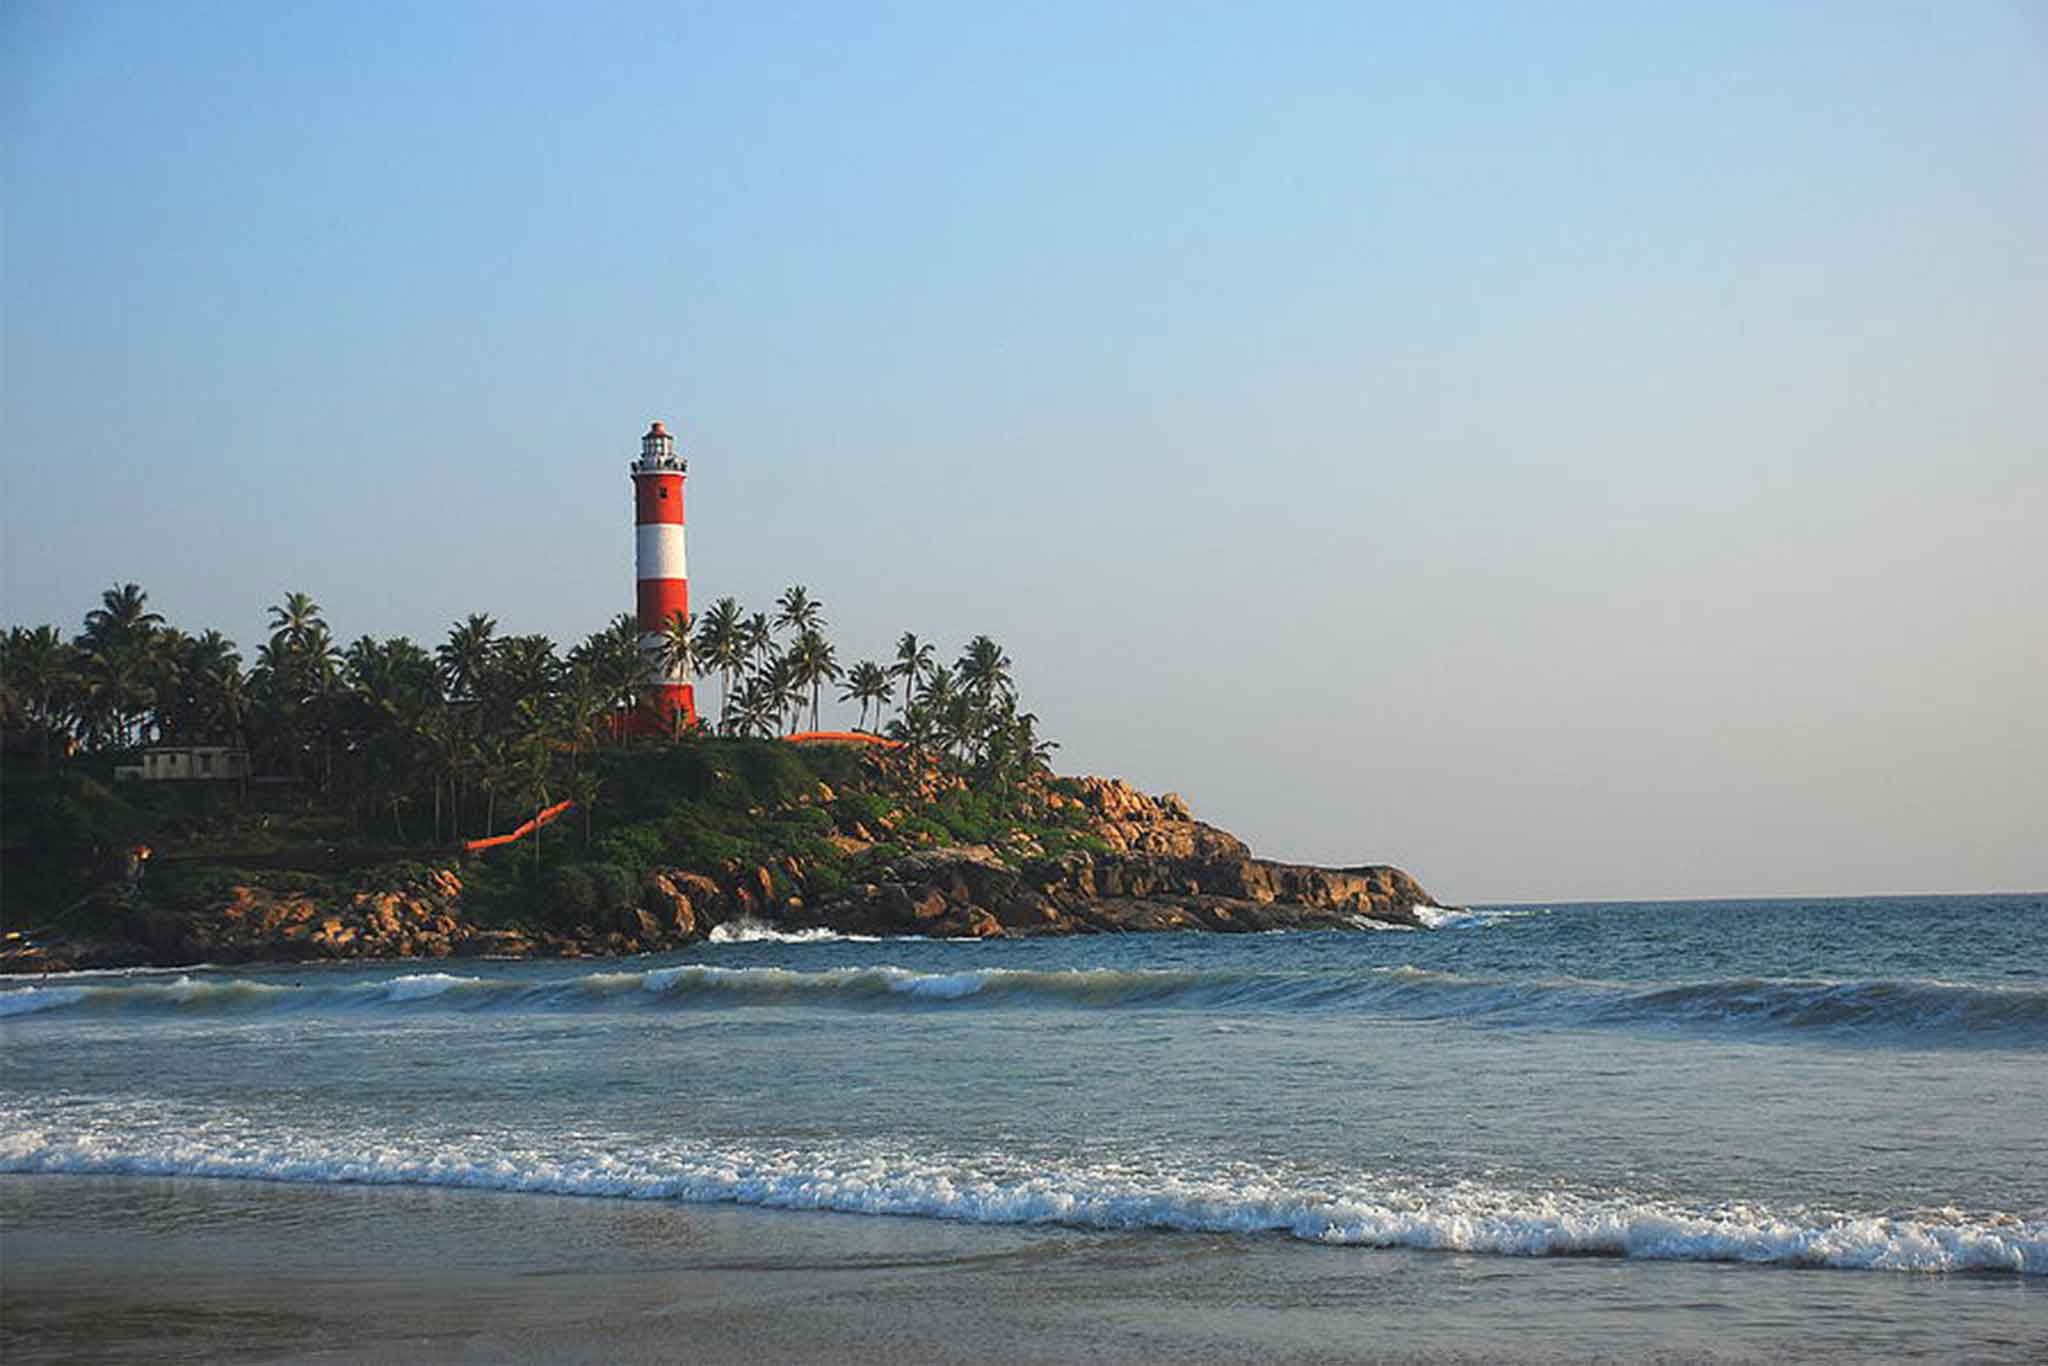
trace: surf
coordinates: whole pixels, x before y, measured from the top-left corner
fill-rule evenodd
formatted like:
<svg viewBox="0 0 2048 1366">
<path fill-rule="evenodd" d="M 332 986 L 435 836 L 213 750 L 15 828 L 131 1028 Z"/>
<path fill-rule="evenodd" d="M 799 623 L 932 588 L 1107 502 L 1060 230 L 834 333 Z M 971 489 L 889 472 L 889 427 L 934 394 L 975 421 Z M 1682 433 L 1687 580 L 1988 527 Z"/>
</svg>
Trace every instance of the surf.
<svg viewBox="0 0 2048 1366">
<path fill-rule="evenodd" d="M 1335 1185 L 1167 1167 L 1150 1171 L 883 1149 L 774 1150 L 736 1146 L 571 1153 L 433 1146 L 407 1151 L 387 1143 L 355 1148 L 313 1138 L 210 1146 L 204 1139 L 65 1138 L 30 1129 L 0 1135 L 0 1173 L 75 1174 L 469 1188 L 543 1195 L 707 1203 L 996 1224 L 1051 1224 L 1099 1231 L 1276 1235 L 1322 1246 L 1414 1249 L 1509 1257 L 1595 1257 L 1920 1273 L 1976 1272 L 2048 1276 L 2048 1224 L 2002 1212 L 1781 1210 L 1750 1203 L 1688 1204 L 1623 1192 L 1527 1190 L 1468 1181 L 1445 1185 L 1387 1176 L 1361 1176 Z"/>
<path fill-rule="evenodd" d="M 0 990 L 0 1020 L 22 1029 L 68 1015 L 175 1016 L 462 1011 L 594 1012 L 644 1009 L 715 1010 L 777 1007 L 870 1010 L 1209 1010 L 1227 1013 L 1294 1013 L 1433 1020 L 1506 1028 L 1525 1026 L 1642 1029 L 1948 1045 L 2033 1045 L 2048 1041 L 2048 987 L 1975 985 L 1931 979 L 1781 979 L 1752 977 L 1650 982 L 1468 975 L 1401 964 L 1338 972 L 1171 968 L 1048 969 L 980 967 L 951 971 L 916 970 L 888 964 L 814 969 L 698 963 L 544 978 L 431 971 L 371 979 L 279 981 L 275 976 L 194 975 L 53 983 Z"/>
</svg>

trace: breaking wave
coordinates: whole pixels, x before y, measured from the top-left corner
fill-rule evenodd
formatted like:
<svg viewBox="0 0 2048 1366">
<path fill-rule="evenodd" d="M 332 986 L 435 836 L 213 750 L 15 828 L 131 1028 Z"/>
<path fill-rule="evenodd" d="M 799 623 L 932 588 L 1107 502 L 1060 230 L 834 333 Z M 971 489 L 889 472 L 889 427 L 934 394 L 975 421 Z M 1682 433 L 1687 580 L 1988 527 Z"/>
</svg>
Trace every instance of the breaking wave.
<svg viewBox="0 0 2048 1366">
<path fill-rule="evenodd" d="M 1630 982 L 1564 978 L 1488 978 L 1402 966 L 1335 972 L 979 968 L 954 972 L 921 972 L 888 965 L 811 970 L 694 964 L 635 971 L 606 971 L 565 978 L 461 976 L 435 972 L 364 981 L 291 983 L 226 975 L 35 986 L 0 991 L 0 1018 L 28 1023 L 52 1014 L 180 1014 L 408 1010 L 590 1011 L 657 1008 L 713 1010 L 765 1006 L 858 1009 L 1186 1009 L 1258 1013 L 1342 1013 L 1513 1026 L 1658 1028 L 1800 1034 L 1944 1044 L 2037 1045 L 2048 1042 L 2048 988 L 1979 986 L 1924 979 L 1720 979 L 1686 982 Z"/>
<path fill-rule="evenodd" d="M 61 1138 L 36 1130 L 0 1135 L 0 1172 L 194 1177 L 307 1183 L 428 1186 L 921 1217 L 989 1224 L 1054 1224 L 1088 1229 L 1277 1233 L 1310 1243 L 1516 1256 L 1594 1256 L 1666 1261 L 1733 1262 L 1908 1272 L 2000 1272 L 2026 1276 L 2048 1275 L 2048 1224 L 2001 1213 L 1949 1209 L 1879 1213 L 1725 1204 L 1690 1205 L 1620 1193 L 1593 1195 L 1503 1188 L 1470 1182 L 1436 1185 L 1387 1176 L 1326 1185 L 1186 1169 L 1033 1165 L 1004 1155 L 978 1158 L 838 1148 L 803 1151 L 742 1147 L 681 1147 L 621 1155 L 623 1144 L 597 1153 L 443 1146 L 408 1152 L 379 1142 L 346 1149 L 325 1140 L 272 1137 L 210 1147 L 198 1140 Z"/>
<path fill-rule="evenodd" d="M 780 930 L 758 921 L 742 919 L 737 921 L 722 922 L 711 929 L 707 941 L 715 944 L 760 942 L 790 944 L 853 942 L 882 942 L 879 936 L 844 934 L 822 927 L 793 931 Z"/>
</svg>

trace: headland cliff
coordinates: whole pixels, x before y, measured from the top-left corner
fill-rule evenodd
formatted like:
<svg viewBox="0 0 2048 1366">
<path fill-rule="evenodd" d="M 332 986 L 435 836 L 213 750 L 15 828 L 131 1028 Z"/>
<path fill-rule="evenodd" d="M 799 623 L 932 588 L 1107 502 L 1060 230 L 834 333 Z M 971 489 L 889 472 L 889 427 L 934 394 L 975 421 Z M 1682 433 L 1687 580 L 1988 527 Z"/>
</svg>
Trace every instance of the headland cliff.
<svg viewBox="0 0 2048 1366">
<path fill-rule="evenodd" d="M 1326 868 L 1258 858 L 1237 836 L 1197 819 L 1178 795 L 1150 796 L 1117 779 L 1050 777 L 990 793 L 943 769 L 882 752 L 853 753 L 756 742 L 713 741 L 614 766 L 581 809 L 549 830 L 480 855 L 292 841 L 290 812 L 259 814 L 221 800 L 206 812 L 163 812 L 147 860 L 99 841 L 81 895 L 38 907 L 11 896 L 0 972 L 134 965 L 355 959 L 630 955 L 764 932 L 979 938 L 1142 932 L 1219 932 L 1427 927 L 1437 901 L 1403 870 L 1382 863 Z M 137 795 L 99 791 L 103 808 Z"/>
</svg>

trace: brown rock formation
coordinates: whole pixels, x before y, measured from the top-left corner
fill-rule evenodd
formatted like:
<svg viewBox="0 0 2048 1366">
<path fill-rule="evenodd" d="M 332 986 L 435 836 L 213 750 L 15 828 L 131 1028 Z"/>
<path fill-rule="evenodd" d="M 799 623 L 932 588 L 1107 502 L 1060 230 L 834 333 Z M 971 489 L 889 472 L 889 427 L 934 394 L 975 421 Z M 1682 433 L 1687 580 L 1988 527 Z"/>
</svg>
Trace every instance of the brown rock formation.
<svg viewBox="0 0 2048 1366">
<path fill-rule="evenodd" d="M 733 862 L 712 873 L 669 867 L 647 873 L 632 904 L 595 912 L 587 923 L 538 931 L 484 928 L 462 916 L 463 881 L 452 868 L 433 868 L 393 887 L 359 891 L 344 899 L 236 885 L 218 906 L 187 915 L 126 901 L 124 941 L 30 945 L 19 935 L 0 947 L 0 970 L 29 971 L 132 964 L 359 958 L 582 956 L 662 951 L 705 939 L 720 924 L 752 919 L 789 929 L 824 927 L 847 933 L 973 938 L 1172 931 L 1239 933 L 1279 929 L 1357 929 L 1369 922 L 1422 927 L 1416 909 L 1438 903 L 1404 871 L 1383 864 L 1332 868 L 1259 860 L 1236 836 L 1195 819 L 1178 795 L 1148 796 L 1117 779 L 1084 778 L 1037 794 L 1053 822 L 1070 821 L 1069 851 L 1051 857 L 1023 831 L 1008 833 L 1003 844 L 923 848 L 897 858 L 855 886 L 814 878 L 794 856 L 767 865 Z M 852 819 L 828 839 L 844 854 L 870 847 L 878 833 Z M 954 791 L 960 780 L 933 770 L 910 783 Z M 835 794 L 821 785 L 805 803 L 832 802 Z M 904 818 L 899 809 L 878 822 L 886 831 Z"/>
</svg>

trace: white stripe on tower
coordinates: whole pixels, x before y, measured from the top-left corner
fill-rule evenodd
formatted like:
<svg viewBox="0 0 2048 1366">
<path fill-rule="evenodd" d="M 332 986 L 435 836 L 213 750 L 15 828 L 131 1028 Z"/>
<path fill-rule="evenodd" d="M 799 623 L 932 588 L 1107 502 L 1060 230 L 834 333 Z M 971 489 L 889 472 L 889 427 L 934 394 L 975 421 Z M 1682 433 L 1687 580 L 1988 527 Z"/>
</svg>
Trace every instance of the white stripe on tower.
<svg viewBox="0 0 2048 1366">
<path fill-rule="evenodd" d="M 657 523 L 636 525 L 636 577 L 640 580 L 687 580 L 684 525 L 677 523 Z"/>
</svg>

